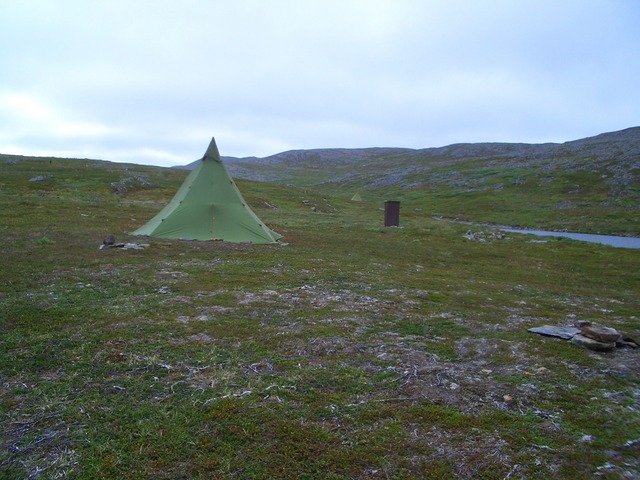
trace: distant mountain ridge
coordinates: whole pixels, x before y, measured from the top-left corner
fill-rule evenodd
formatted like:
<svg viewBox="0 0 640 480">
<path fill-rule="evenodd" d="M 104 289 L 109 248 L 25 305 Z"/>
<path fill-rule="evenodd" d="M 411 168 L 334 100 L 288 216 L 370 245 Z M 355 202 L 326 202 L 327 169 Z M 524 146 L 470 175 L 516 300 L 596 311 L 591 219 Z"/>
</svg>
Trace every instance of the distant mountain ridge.
<svg viewBox="0 0 640 480">
<path fill-rule="evenodd" d="M 434 178 L 425 178 L 436 172 L 442 176 L 442 169 L 448 170 L 459 164 L 481 161 L 485 167 L 522 168 L 538 166 L 550 169 L 588 164 L 611 168 L 614 175 L 622 169 L 634 178 L 640 169 L 640 126 L 622 130 L 562 143 L 527 144 L 523 143 L 462 143 L 439 147 L 419 149 L 381 147 L 348 149 L 344 148 L 297 150 L 287 151 L 263 158 L 253 157 L 222 157 L 231 175 L 237 178 L 307 186 L 330 183 L 357 183 L 366 188 L 395 185 L 409 187 L 432 182 Z M 195 162 L 182 168 L 193 168 Z"/>
</svg>

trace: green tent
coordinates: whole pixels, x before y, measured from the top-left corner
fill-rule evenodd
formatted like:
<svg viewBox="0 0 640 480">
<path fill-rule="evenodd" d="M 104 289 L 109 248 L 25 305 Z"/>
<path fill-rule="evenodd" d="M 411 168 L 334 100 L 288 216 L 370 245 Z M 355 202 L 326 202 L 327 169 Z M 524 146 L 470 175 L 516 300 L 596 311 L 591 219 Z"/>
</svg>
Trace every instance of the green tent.
<svg viewBox="0 0 640 480">
<path fill-rule="evenodd" d="M 223 163 L 213 138 L 204 156 L 188 176 L 171 201 L 154 217 L 146 224 L 133 232 L 133 235 L 147 235 L 153 237 L 198 240 L 220 240 L 238 243 L 272 244 L 283 237 L 265 226 L 246 203 Z"/>
<path fill-rule="evenodd" d="M 356 201 L 358 202 L 362 201 L 362 199 L 359 193 L 355 193 L 351 199 L 352 201 Z"/>
</svg>

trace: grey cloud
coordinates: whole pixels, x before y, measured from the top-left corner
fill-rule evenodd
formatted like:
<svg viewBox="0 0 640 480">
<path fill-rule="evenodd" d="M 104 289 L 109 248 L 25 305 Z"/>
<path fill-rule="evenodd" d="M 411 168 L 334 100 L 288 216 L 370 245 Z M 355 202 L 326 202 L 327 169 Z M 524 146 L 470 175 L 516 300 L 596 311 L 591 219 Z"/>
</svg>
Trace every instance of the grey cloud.
<svg viewBox="0 0 640 480">
<path fill-rule="evenodd" d="M 277 0 L 222 2 L 116 1 L 88 3 L 77 0 L 35 1 L 3 4 L 0 20 L 0 100 L 17 97 L 31 99 L 33 112 L 0 105 L 0 153 L 63 152 L 71 155 L 165 165 L 198 157 L 211 136 L 216 136 L 223 155 L 268 155 L 290 148 L 393 146 L 420 148 L 467 141 L 563 141 L 636 125 L 640 100 L 635 91 L 640 79 L 640 35 L 636 28 L 640 10 L 636 2 L 624 0 L 604 3 L 489 0 L 474 2 L 361 1 L 349 0 L 342 2 Z M 37 117 L 39 101 L 48 115 Z"/>
</svg>

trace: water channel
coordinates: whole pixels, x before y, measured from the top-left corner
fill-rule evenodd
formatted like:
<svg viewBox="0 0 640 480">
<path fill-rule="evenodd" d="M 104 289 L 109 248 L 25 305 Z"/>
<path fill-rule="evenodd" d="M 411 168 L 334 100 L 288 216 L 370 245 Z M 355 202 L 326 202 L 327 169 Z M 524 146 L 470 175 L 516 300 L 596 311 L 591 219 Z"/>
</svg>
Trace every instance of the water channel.
<svg viewBox="0 0 640 480">
<path fill-rule="evenodd" d="M 627 248 L 640 249 L 640 238 L 636 237 L 629 237 L 605 235 L 559 232 L 539 230 L 529 230 L 500 227 L 501 231 L 541 236 L 564 237 L 587 242 L 598 243 L 620 248 Z"/>
</svg>

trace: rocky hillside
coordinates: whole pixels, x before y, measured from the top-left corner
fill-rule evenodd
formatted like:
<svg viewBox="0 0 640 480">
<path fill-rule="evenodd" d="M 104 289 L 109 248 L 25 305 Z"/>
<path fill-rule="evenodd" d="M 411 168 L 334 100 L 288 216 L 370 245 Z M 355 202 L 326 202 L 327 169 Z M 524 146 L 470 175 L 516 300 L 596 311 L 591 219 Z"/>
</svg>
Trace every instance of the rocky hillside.
<svg viewBox="0 0 640 480">
<path fill-rule="evenodd" d="M 465 143 L 436 148 L 414 149 L 392 148 L 292 150 L 263 158 L 250 157 L 246 158 L 223 157 L 233 177 L 307 186 L 330 183 L 337 184 L 354 183 L 366 188 L 389 186 L 404 188 L 443 182 L 456 186 L 465 181 L 463 177 L 487 169 L 533 169 L 545 174 L 558 170 L 597 170 L 606 181 L 626 188 L 637 184 L 640 171 L 640 126 L 564 143 L 527 144 L 519 143 Z"/>
</svg>

